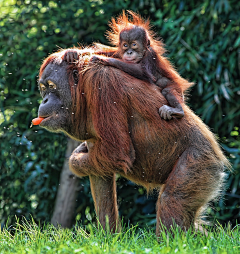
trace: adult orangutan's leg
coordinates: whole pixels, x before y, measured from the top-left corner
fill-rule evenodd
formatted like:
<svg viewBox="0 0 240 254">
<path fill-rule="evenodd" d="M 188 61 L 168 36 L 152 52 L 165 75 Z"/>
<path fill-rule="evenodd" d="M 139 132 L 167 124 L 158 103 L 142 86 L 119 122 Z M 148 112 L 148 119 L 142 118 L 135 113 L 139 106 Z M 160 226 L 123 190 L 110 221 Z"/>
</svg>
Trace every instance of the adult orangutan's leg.
<svg viewBox="0 0 240 254">
<path fill-rule="evenodd" d="M 115 174 L 111 175 L 113 176 L 103 178 L 98 176 L 89 176 L 90 180 L 92 196 L 93 196 L 96 213 L 98 217 L 100 223 L 104 229 L 108 229 L 109 228 L 111 232 L 114 232 L 119 231 L 118 214 L 117 202 L 116 189 L 116 185 Z"/>
</svg>

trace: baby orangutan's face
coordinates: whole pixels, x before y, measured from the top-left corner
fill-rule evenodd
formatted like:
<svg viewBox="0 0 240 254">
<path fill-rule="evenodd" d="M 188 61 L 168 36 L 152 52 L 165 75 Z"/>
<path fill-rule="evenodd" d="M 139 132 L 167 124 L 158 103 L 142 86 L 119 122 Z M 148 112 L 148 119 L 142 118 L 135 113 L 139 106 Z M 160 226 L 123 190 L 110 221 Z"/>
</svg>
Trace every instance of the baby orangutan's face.
<svg viewBox="0 0 240 254">
<path fill-rule="evenodd" d="M 135 40 L 130 42 L 123 41 L 121 44 L 121 48 L 123 53 L 122 56 L 122 60 L 126 62 L 135 63 L 139 63 L 142 59 L 145 52 L 145 51 L 142 46 L 139 42 L 140 41 Z"/>
<path fill-rule="evenodd" d="M 142 59 L 147 49 L 148 41 L 146 33 L 142 28 L 138 27 L 134 27 L 134 28 L 124 30 L 120 33 L 120 37 L 119 50 L 123 61 L 131 63 L 139 63 Z"/>
</svg>

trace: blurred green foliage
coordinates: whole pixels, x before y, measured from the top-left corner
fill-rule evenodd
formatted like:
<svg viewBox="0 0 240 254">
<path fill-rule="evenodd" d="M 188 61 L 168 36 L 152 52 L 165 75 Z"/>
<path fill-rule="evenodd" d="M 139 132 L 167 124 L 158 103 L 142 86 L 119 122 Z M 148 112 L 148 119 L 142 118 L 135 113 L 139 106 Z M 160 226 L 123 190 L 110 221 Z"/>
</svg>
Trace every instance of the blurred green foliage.
<svg viewBox="0 0 240 254">
<path fill-rule="evenodd" d="M 234 173 L 228 172 L 227 191 L 223 193 L 225 199 L 214 203 L 214 209 L 209 212 L 223 223 L 229 221 L 234 224 L 240 216 L 240 136 L 239 132 L 240 108 L 240 35 L 240 0 L 207 0 L 203 1 L 165 0 L 161 1 L 153 0 L 85 0 L 59 1 L 1 0 L 0 5 L 0 152 L 1 173 L 0 178 L 0 215 L 2 226 L 9 219 L 9 223 L 14 222 L 14 215 L 27 217 L 31 214 L 35 220 L 49 221 L 53 210 L 53 205 L 56 195 L 60 173 L 64 159 L 66 146 L 66 137 L 62 134 L 53 134 L 37 127 L 30 129 L 31 119 L 37 116 L 37 109 L 41 100 L 37 87 L 38 71 L 43 59 L 60 48 L 66 48 L 81 44 L 86 45 L 95 41 L 107 44 L 105 33 L 109 19 L 121 13 L 122 9 L 129 9 L 139 12 L 142 16 L 150 18 L 157 34 L 163 38 L 170 59 L 175 65 L 182 76 L 196 83 L 189 94 L 189 103 L 191 107 L 210 127 L 219 137 L 220 142 L 233 165 Z M 124 216 L 125 222 L 150 224 L 155 222 L 155 204 L 157 193 L 147 198 L 143 189 L 136 186 L 124 179 L 118 179 L 118 186 L 120 214 Z M 87 178 L 80 180 L 80 188 L 76 213 L 76 220 L 80 220 L 84 223 L 92 219 L 94 212 Z"/>
</svg>

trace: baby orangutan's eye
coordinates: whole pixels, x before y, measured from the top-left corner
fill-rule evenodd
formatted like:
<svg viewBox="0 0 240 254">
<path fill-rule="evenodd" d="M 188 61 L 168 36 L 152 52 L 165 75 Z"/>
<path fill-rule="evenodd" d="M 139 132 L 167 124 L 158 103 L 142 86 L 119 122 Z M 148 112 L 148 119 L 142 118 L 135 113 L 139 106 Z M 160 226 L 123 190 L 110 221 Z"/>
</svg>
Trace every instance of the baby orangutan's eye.
<svg viewBox="0 0 240 254">
<path fill-rule="evenodd" d="M 135 49 L 139 47 L 138 46 L 137 42 L 133 41 L 135 42 L 132 42 L 131 46 L 133 46 L 131 47 Z"/>
</svg>

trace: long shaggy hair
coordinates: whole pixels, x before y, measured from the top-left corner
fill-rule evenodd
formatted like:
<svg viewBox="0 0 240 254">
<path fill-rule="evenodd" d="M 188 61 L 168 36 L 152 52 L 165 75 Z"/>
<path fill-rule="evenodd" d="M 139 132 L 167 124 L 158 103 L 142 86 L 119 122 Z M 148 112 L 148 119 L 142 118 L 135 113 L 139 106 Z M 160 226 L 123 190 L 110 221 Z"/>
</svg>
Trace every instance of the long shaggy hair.
<svg viewBox="0 0 240 254">
<path fill-rule="evenodd" d="M 187 106 L 183 104 L 185 115 L 181 120 L 171 121 L 166 121 L 160 118 L 157 109 L 167 102 L 160 92 L 156 95 L 157 90 L 146 82 L 135 79 L 112 67 L 107 67 L 100 65 L 88 65 L 89 61 L 93 52 L 92 49 L 88 49 L 84 48 L 77 64 L 68 64 L 64 63 L 63 58 L 66 50 L 55 53 L 45 59 L 40 69 L 39 76 L 40 78 L 47 65 L 51 63 L 62 64 L 66 64 L 69 78 L 69 86 L 71 91 L 73 104 L 72 126 L 73 132 L 78 132 L 81 140 L 87 139 L 86 130 L 92 123 L 95 134 L 101 141 L 101 148 L 98 149 L 99 153 L 94 156 L 97 158 L 102 157 L 101 160 L 106 162 L 105 166 L 106 172 L 111 168 L 123 168 L 125 172 L 130 171 L 131 163 L 130 155 L 131 145 L 131 134 L 129 134 L 129 121 L 136 111 L 142 118 L 146 120 L 145 128 L 149 128 L 154 135 L 154 139 L 162 141 L 162 147 L 168 146 L 169 140 L 179 137 L 184 134 L 188 136 L 188 132 L 197 127 L 209 142 L 218 159 L 230 168 L 229 163 L 223 154 L 214 136 L 209 129 Z M 73 70 L 77 70 L 78 74 L 78 84 L 75 83 L 73 76 Z M 142 139 L 146 139 L 143 132 L 138 134 Z M 96 168 L 101 168 L 100 166 L 96 163 Z M 148 91 L 146 97 L 146 89 Z"/>
<path fill-rule="evenodd" d="M 156 86 L 132 77 L 116 68 L 99 64 L 88 64 L 93 50 L 82 49 L 78 63 L 67 63 L 63 61 L 66 50 L 50 55 L 43 63 L 40 70 L 40 77 L 48 64 L 57 64 L 67 69 L 68 75 L 69 87 L 72 97 L 72 119 L 68 119 L 72 129 L 70 135 L 80 140 L 94 140 L 94 144 L 87 154 L 88 161 L 85 165 L 80 158 L 76 162 L 79 167 L 72 169 L 74 173 L 80 176 L 87 175 L 105 177 L 109 177 L 118 172 L 132 181 L 145 187 L 148 191 L 162 185 L 157 206 L 157 233 L 159 229 L 159 217 L 169 229 L 174 217 L 176 223 L 184 228 L 188 228 L 194 221 L 199 223 L 199 217 L 204 211 L 209 201 L 218 197 L 224 183 L 224 168 L 230 168 L 230 164 L 224 155 L 210 130 L 187 106 L 183 104 L 185 115 L 182 119 L 174 119 L 168 122 L 160 118 L 157 109 L 167 102 Z M 78 83 L 74 78 L 74 70 L 78 75 Z M 110 222 L 115 223 L 118 215 Z M 110 197 L 104 194 L 104 198 L 108 199 Z M 117 207 L 113 208 L 117 211 Z"/>
</svg>

